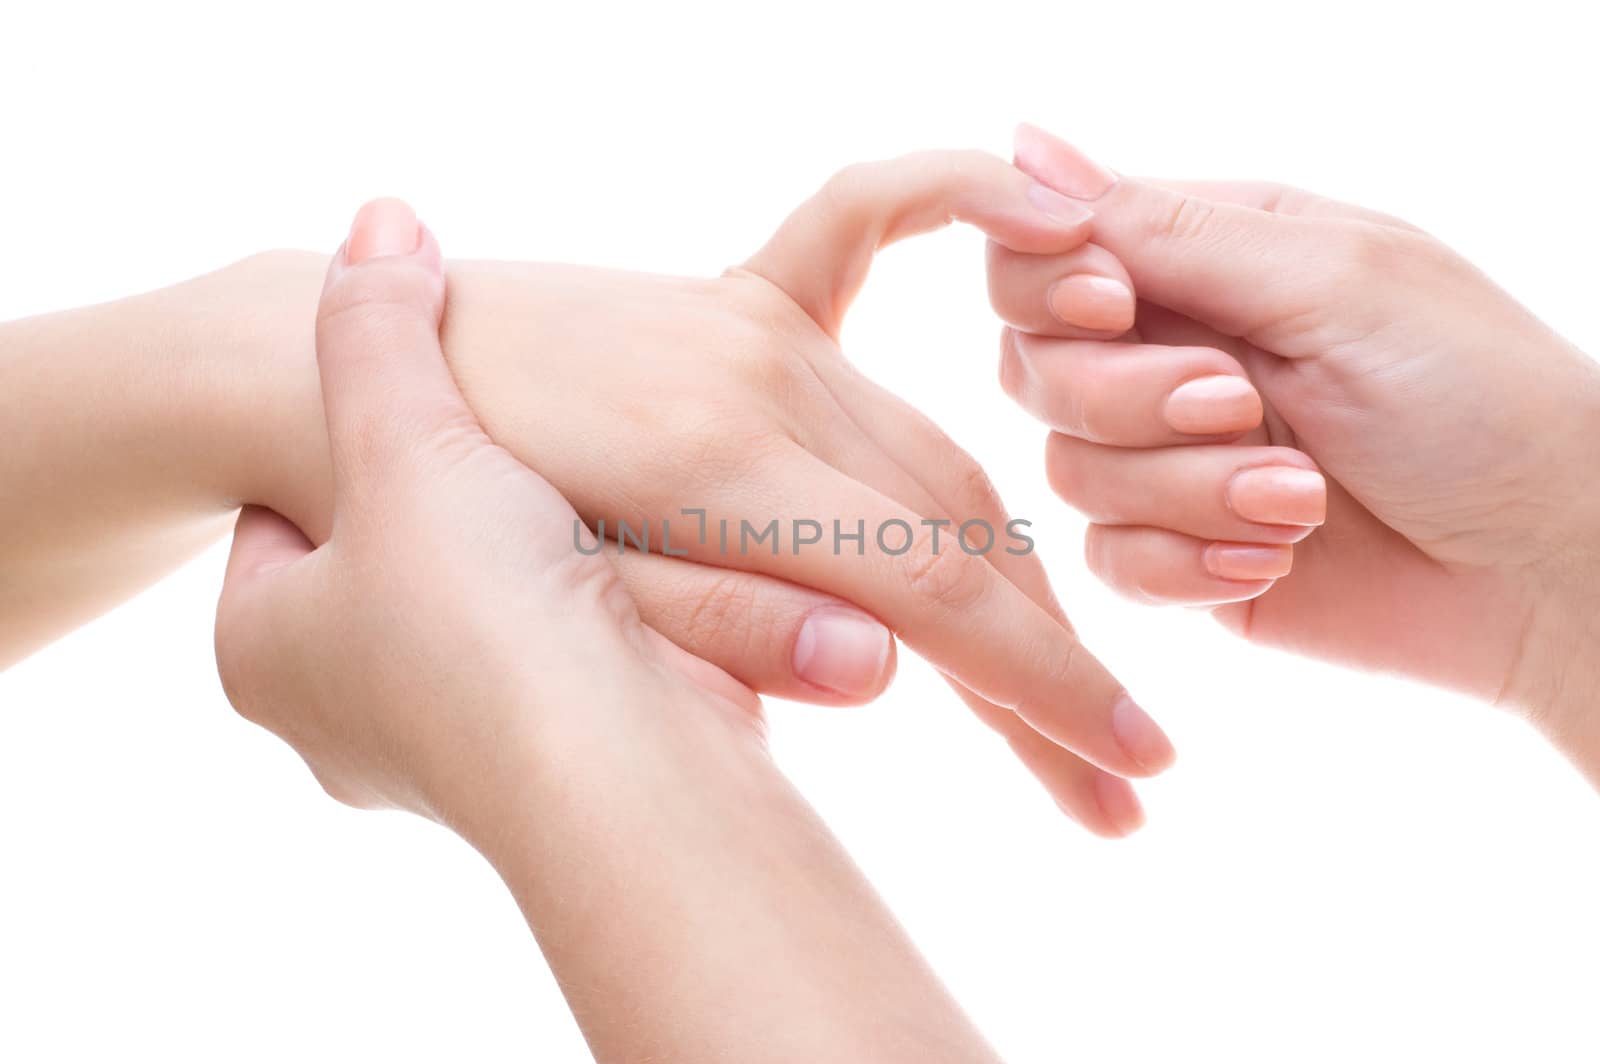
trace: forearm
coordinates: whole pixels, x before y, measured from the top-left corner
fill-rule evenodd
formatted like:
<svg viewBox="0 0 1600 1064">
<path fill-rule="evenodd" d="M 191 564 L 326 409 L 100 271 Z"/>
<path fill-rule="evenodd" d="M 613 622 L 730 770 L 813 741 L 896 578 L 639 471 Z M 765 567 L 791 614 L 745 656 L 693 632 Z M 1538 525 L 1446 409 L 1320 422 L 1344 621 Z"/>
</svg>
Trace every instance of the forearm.
<svg viewBox="0 0 1600 1064">
<path fill-rule="evenodd" d="M 319 273 L 315 256 L 266 256 L 163 290 L 109 303 L 0 325 L 0 420 L 8 429 L 0 456 L 0 667 L 10 664 L 145 587 L 227 531 L 230 513 L 245 500 L 283 507 L 297 520 L 326 521 L 327 457 L 310 335 Z"/>
<path fill-rule="evenodd" d="M 599 1060 L 992 1062 L 995 1058 L 827 830 L 774 766 L 753 726 L 695 704 L 581 715 L 554 734 L 560 757 L 542 756 L 543 771 L 516 775 L 512 790 L 464 831 L 496 865 L 518 899 Z"/>
</svg>

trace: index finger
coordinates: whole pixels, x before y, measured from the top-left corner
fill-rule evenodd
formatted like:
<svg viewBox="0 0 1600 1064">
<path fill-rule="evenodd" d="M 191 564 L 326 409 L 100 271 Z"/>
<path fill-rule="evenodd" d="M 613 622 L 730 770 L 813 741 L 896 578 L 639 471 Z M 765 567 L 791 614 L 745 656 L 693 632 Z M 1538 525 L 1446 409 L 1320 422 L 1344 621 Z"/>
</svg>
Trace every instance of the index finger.
<svg viewBox="0 0 1600 1064">
<path fill-rule="evenodd" d="M 978 227 L 995 242 L 1019 252 L 1057 255 L 1082 245 L 1089 237 L 1094 212 L 995 156 L 979 151 L 925 151 L 885 161 L 856 164 L 840 171 L 787 218 L 767 244 L 745 264 L 744 269 L 767 280 L 785 292 L 831 336 L 837 338 L 845 311 L 864 281 L 876 251 L 896 241 L 959 221 Z"/>
</svg>

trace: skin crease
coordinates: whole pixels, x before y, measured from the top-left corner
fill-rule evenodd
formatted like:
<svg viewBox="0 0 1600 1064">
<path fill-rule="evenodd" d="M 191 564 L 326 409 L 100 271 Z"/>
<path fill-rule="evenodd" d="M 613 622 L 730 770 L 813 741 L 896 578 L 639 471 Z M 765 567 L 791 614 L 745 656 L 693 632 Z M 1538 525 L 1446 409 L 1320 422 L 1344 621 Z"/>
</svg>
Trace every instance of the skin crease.
<svg viewBox="0 0 1600 1064">
<path fill-rule="evenodd" d="M 1023 405 L 1054 427 L 1047 463 L 1059 493 L 1094 519 L 1086 549 L 1097 573 L 1118 589 L 1157 601 L 1210 605 L 1221 622 L 1253 641 L 1364 668 L 1391 671 L 1467 692 L 1523 712 L 1600 785 L 1600 731 L 1593 712 L 1600 517 L 1591 478 L 1600 464 L 1600 369 L 1474 268 L 1432 238 L 1389 216 L 1273 185 L 1120 180 L 1049 134 L 1023 126 L 1017 142 L 1017 165 L 1096 210 L 1096 240 L 1124 262 L 1142 299 L 1134 331 L 1117 344 L 1057 340 L 1044 307 L 1050 282 L 1068 271 L 1044 258 L 992 248 L 990 286 L 995 306 L 1010 325 L 1003 347 L 1002 380 Z M 1217 406 L 1215 423 L 1176 430 L 1161 414 L 1176 383 L 1216 372 L 1250 379 L 1265 403 L 1255 414 Z M 1219 580 L 1206 570 L 1207 544 L 1221 538 L 1297 544 L 1290 575 L 1256 583 Z M 1325 476 L 1325 523 L 1317 530 L 1316 484 L 1303 474 L 1238 482 L 1240 469 L 1319 468 Z M 1131 478 L 1154 487 L 1135 500 L 1116 489 Z M 1242 522 L 1242 507 L 1282 524 Z"/>
<path fill-rule="evenodd" d="M 379 200 L 358 214 L 350 239 L 329 270 L 317 323 L 317 358 L 325 397 L 333 495 L 329 537 L 316 548 L 285 518 L 252 506 L 241 512 L 217 616 L 217 664 L 237 710 L 291 743 L 332 796 L 360 807 L 399 806 L 449 825 L 485 854 L 513 892 L 597 1060 L 980 1062 L 998 1059 L 948 996 L 856 868 L 767 757 L 756 697 L 721 672 L 687 654 L 644 624 L 609 561 L 570 549 L 571 507 L 550 484 L 489 438 L 453 382 L 437 337 L 446 286 L 437 245 L 401 203 Z"/>
<path fill-rule="evenodd" d="M 1127 283 L 1113 255 L 1086 242 L 1091 213 L 983 153 L 939 152 L 847 168 L 800 208 L 750 261 L 716 279 L 658 277 L 560 265 L 452 262 L 442 338 L 452 372 L 491 436 L 548 477 L 589 523 L 671 519 L 682 506 L 705 506 L 716 517 L 863 521 L 982 518 L 1002 529 L 1008 517 L 980 467 L 926 419 L 855 371 L 837 346 L 838 325 L 881 245 L 962 219 L 1018 251 Z M 0 457 L 12 521 L 0 534 L 0 660 L 12 660 L 154 579 L 206 541 L 238 504 L 257 503 L 289 518 L 317 544 L 330 532 L 331 476 L 309 325 L 326 259 L 304 252 L 271 252 L 157 294 L 4 326 L 0 411 L 21 442 Z M 834 634 L 872 640 L 874 616 L 954 680 L 968 705 L 1002 736 L 1063 809 L 1100 835 L 1125 835 L 1143 821 L 1129 778 L 1164 770 L 1174 754 L 1163 733 L 1077 641 L 1035 555 L 933 553 L 926 534 L 908 554 L 718 554 L 689 543 L 694 559 L 608 555 L 646 619 L 676 643 L 761 691 L 822 702 L 862 701 L 882 690 L 893 670 L 893 643 L 880 633 L 877 653 L 827 653 L 825 643 L 801 637 L 810 618 L 846 609 L 853 619 Z M 800 648 L 807 663 L 834 662 L 822 675 L 851 679 L 849 691 L 815 683 L 795 671 Z"/>
</svg>

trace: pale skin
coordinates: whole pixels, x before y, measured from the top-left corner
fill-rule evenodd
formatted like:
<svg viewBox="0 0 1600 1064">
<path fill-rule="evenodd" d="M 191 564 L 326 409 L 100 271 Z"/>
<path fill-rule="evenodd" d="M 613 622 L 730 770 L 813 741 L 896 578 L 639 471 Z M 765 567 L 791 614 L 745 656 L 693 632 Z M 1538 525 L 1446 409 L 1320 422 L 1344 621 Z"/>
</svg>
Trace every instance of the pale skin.
<svg viewBox="0 0 1600 1064">
<path fill-rule="evenodd" d="M 875 899 L 765 757 L 754 695 L 723 673 L 686 653 L 643 623 L 607 561 L 571 551 L 561 534 L 573 511 L 551 486 L 491 440 L 452 380 L 436 338 L 444 281 L 433 239 L 412 225 L 415 253 L 380 255 L 354 267 L 337 255 L 318 314 L 317 344 L 333 469 L 332 534 L 317 548 L 286 520 L 253 507 L 241 517 L 218 618 L 218 660 L 230 697 L 243 713 L 293 743 L 331 794 L 358 805 L 406 807 L 454 827 L 493 861 L 521 903 L 599 1060 L 994 1059 Z M 1134 458 L 1167 457 L 1204 488 L 1219 445 L 1247 451 L 1249 404 L 1215 402 L 1174 414 L 1174 382 L 1165 359 L 1186 359 L 1215 375 L 1220 354 L 1121 347 L 1101 353 L 1134 379 L 1153 365 L 1163 386 L 1116 409 L 1096 407 L 1094 364 L 1063 371 L 1009 337 L 1004 358 L 1036 360 L 1003 373 L 1024 403 L 1081 417 L 1098 431 L 1121 424 Z M 1257 542 L 1314 541 L 1298 531 L 1321 523 L 1300 492 L 1263 492 L 1264 502 L 1280 507 Z M 1269 461 L 1308 470 L 1304 454 L 1275 450 L 1246 456 L 1249 469 Z M 1181 528 L 1184 496 L 1156 491 L 1155 503 Z M 1200 604 L 1265 597 L 1277 582 L 1244 595 L 1194 596 Z M 1175 559 L 1143 579 L 1192 580 Z M 1242 519 L 1226 478 L 1221 484 L 1231 520 Z M 391 211 L 365 211 L 369 224 L 395 225 Z M 1002 305 L 1015 295 L 1002 275 L 994 288 Z M 1141 267 L 1133 246 L 1125 254 L 1134 278 Z"/>
<path fill-rule="evenodd" d="M 990 155 L 945 151 L 845 169 L 746 263 L 715 279 L 657 277 L 555 265 L 453 261 L 441 337 L 453 374 L 490 436 L 550 479 L 589 524 L 655 524 L 693 506 L 716 520 L 904 521 L 920 532 L 910 552 L 728 552 L 680 538 L 687 559 L 632 552 L 613 560 L 645 619 L 675 643 L 765 694 L 843 704 L 873 698 L 894 672 L 894 634 L 942 670 L 981 719 L 1000 733 L 1063 809 L 1097 834 L 1126 835 L 1144 818 L 1128 779 L 1162 771 L 1175 755 L 1162 731 L 1076 639 L 1035 555 L 936 549 L 922 519 L 980 519 L 1004 529 L 1008 516 L 980 467 L 928 420 L 854 371 L 836 343 L 842 316 L 879 246 L 959 218 L 1020 253 L 1054 256 L 1121 276 L 1112 255 L 1085 242 L 1093 214 Z M 309 324 L 326 258 L 308 253 L 273 252 L 158 293 L 0 326 L 0 413 L 14 440 L 0 455 L 8 521 L 0 531 L 0 664 L 14 660 L 148 584 L 219 534 L 241 503 L 279 512 L 319 544 L 330 530 L 330 467 Z"/>
<path fill-rule="evenodd" d="M 446 284 L 436 241 L 392 201 L 364 209 L 328 271 L 315 338 L 331 457 L 332 503 L 328 536 L 316 547 L 286 519 L 253 506 L 240 515 L 217 616 L 217 656 L 224 687 L 239 711 L 293 744 L 331 795 L 357 806 L 404 808 L 451 826 L 486 855 L 513 891 L 598 1061 L 996 1061 L 855 868 L 767 756 L 756 695 L 647 626 L 609 560 L 571 549 L 572 506 L 545 480 L 490 438 L 453 380 L 438 339 Z"/>
<path fill-rule="evenodd" d="M 1115 343 L 1075 337 L 1051 300 L 1072 264 L 991 246 L 991 300 L 1008 325 L 1002 344 L 1001 382 L 1023 407 L 1051 427 L 1045 467 L 1058 493 L 1093 520 L 1086 546 L 1089 564 L 1109 585 L 1145 601 L 1200 606 L 1249 640 L 1356 667 L 1394 672 L 1462 691 L 1525 715 L 1600 786 L 1600 729 L 1595 712 L 1600 614 L 1600 368 L 1439 241 L 1388 215 L 1279 186 L 1240 182 L 1171 182 L 1119 177 L 1045 131 L 1023 126 L 1015 143 L 1017 166 L 1096 212 L 1095 241 L 1117 256 L 1140 299 L 1131 331 Z"/>
<path fill-rule="evenodd" d="M 688 562 L 592 559 L 570 550 L 571 505 L 498 439 L 468 397 L 470 375 L 439 344 L 444 287 L 436 246 L 395 204 L 372 209 L 329 274 L 316 332 L 314 487 L 277 490 L 313 500 L 293 523 L 254 507 L 241 516 L 218 620 L 218 664 L 239 710 L 291 741 L 332 795 L 357 805 L 399 805 L 448 823 L 484 851 L 514 889 L 600 1059 L 993 1059 L 865 885 L 765 756 L 753 693 L 635 612 L 657 584 L 618 582 L 628 565 Z M 1439 245 L 1384 216 L 1277 188 L 1119 180 L 1052 139 L 1026 130 L 1018 146 L 1020 168 L 1091 206 L 1097 243 L 1060 254 L 994 251 L 991 292 L 1008 322 L 1002 381 L 1052 428 L 1049 473 L 1062 494 L 1094 517 L 1090 561 L 1114 585 L 1151 599 L 1205 606 L 1251 638 L 1460 688 L 1525 712 L 1595 779 L 1593 506 L 1586 493 L 1599 407 L 1594 366 Z M 30 517 L 7 539 L 51 575 L 54 598 L 20 560 L 8 571 L 6 619 L 22 652 L 179 561 L 216 526 L 211 490 L 260 457 L 243 441 L 211 464 L 193 462 L 192 448 L 224 437 L 152 438 L 177 400 L 222 423 L 239 414 L 216 393 L 183 394 L 206 376 L 170 362 L 151 390 L 115 375 L 111 332 L 156 349 L 173 319 L 152 300 L 7 327 L 8 351 L 46 351 L 91 401 L 53 411 L 83 440 L 65 465 L 94 496 L 56 500 L 25 461 L 5 470 L 9 503 L 61 520 L 57 543 Z M 727 280 L 773 284 L 827 336 L 865 266 L 813 292 L 771 263 L 769 249 Z M 50 395 L 13 372 L 18 418 Z M 826 212 L 791 235 L 803 257 L 812 232 L 827 240 Z M 139 472 L 177 470 L 141 503 Z M 1316 474 L 1246 480 L 1238 473 L 1267 467 Z M 1221 376 L 1240 382 L 1177 393 L 1185 382 Z M 128 421 L 105 417 L 120 385 Z M 1134 346 L 1104 342 L 1131 324 Z M 186 302 L 230 320 L 236 308 Z"/>
</svg>

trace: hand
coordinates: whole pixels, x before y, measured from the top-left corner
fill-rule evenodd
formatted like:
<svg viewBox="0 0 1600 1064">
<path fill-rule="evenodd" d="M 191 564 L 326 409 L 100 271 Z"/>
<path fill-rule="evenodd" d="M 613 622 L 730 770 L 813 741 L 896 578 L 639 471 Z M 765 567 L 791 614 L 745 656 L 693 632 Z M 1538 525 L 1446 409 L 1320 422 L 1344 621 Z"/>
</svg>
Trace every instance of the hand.
<svg viewBox="0 0 1600 1064">
<path fill-rule="evenodd" d="M 405 807 L 451 825 L 486 855 L 517 898 L 597 1060 L 767 1060 L 996 1061 L 849 860 L 765 756 L 750 692 L 643 625 L 608 559 L 573 549 L 574 511 L 548 483 L 489 438 L 453 382 L 436 334 L 446 291 L 437 244 L 405 206 L 384 200 L 363 209 L 328 272 L 315 326 L 334 494 L 330 535 L 315 549 L 290 522 L 258 508 L 241 513 L 217 618 L 218 663 L 228 695 L 240 712 L 288 740 L 334 796 L 356 805 Z M 796 1013 L 820 1022 L 783 1023 Z"/>
<path fill-rule="evenodd" d="M 1006 512 L 977 464 L 926 419 L 858 374 L 837 348 L 839 323 L 878 246 L 960 217 L 1021 252 L 1068 255 L 1086 269 L 1120 273 L 1109 253 L 1083 244 L 1090 218 L 999 160 L 975 153 L 938 153 L 846 169 L 795 214 L 749 263 L 715 280 L 659 278 L 564 266 L 452 263 L 442 342 L 461 391 L 491 437 L 548 477 L 592 527 L 650 526 L 657 551 L 664 521 L 685 558 L 628 552 L 614 559 L 645 620 L 672 640 L 760 691 L 818 700 L 855 701 L 879 691 L 893 665 L 888 637 L 862 606 L 961 685 L 968 703 L 1007 740 L 1067 812 L 1101 834 L 1125 834 L 1142 820 L 1136 797 L 1123 778 L 1159 771 L 1173 758 L 1167 739 L 1073 636 L 1036 556 L 1006 553 Z M 291 518 L 316 542 L 326 533 L 327 483 L 300 475 L 251 498 Z M 788 549 L 795 521 L 866 528 L 866 547 Z M 265 434 L 306 451 L 291 467 L 317 469 L 321 438 L 302 401 L 288 401 L 301 421 Z M 955 523 L 983 520 L 997 532 L 998 546 L 980 557 L 954 547 Z M 742 519 L 759 529 L 777 519 L 784 549 L 736 549 Z M 873 531 L 887 526 L 890 547 L 900 546 L 891 521 L 904 521 L 916 534 L 908 551 L 893 556 L 872 544 Z M 683 508 L 705 508 L 712 533 L 702 544 Z M 250 269 L 306 271 L 305 260 L 275 258 Z M 728 519 L 736 547 L 723 554 L 716 533 L 718 519 Z M 941 532 L 923 519 L 952 519 Z"/>
<path fill-rule="evenodd" d="M 402 203 L 378 201 L 363 209 L 329 268 L 316 319 L 316 344 L 334 489 L 330 534 L 316 548 L 287 520 L 262 508 L 245 508 L 238 521 L 217 617 L 217 655 L 223 685 L 236 709 L 294 745 L 331 795 L 352 805 L 401 807 L 457 825 L 493 815 L 475 806 L 502 775 L 525 772 L 505 751 L 540 745 L 554 713 L 689 701 L 721 705 L 729 719 L 756 725 L 758 703 L 749 690 L 645 627 L 607 559 L 573 549 L 573 509 L 546 481 L 489 439 L 456 388 L 437 341 L 446 286 L 437 242 Z"/>
<path fill-rule="evenodd" d="M 1111 344 L 1064 339 L 1048 295 L 1065 268 L 1050 258 L 991 249 L 992 301 L 1007 323 L 1001 375 L 1008 392 L 1053 428 L 1046 461 L 1053 486 L 1093 520 L 1086 549 L 1094 571 L 1113 586 L 1153 601 L 1211 605 L 1221 622 L 1250 639 L 1325 659 L 1404 674 L 1525 709 L 1556 735 L 1588 734 L 1593 671 L 1600 507 L 1590 486 L 1600 449 L 1600 374 L 1594 364 L 1441 243 L 1392 217 L 1296 191 L 1262 184 L 1157 182 L 1116 177 L 1049 134 L 1024 126 L 1017 138 L 1017 166 L 1096 210 L 1095 238 L 1124 264 L 1142 299 L 1130 342 Z"/>
</svg>

